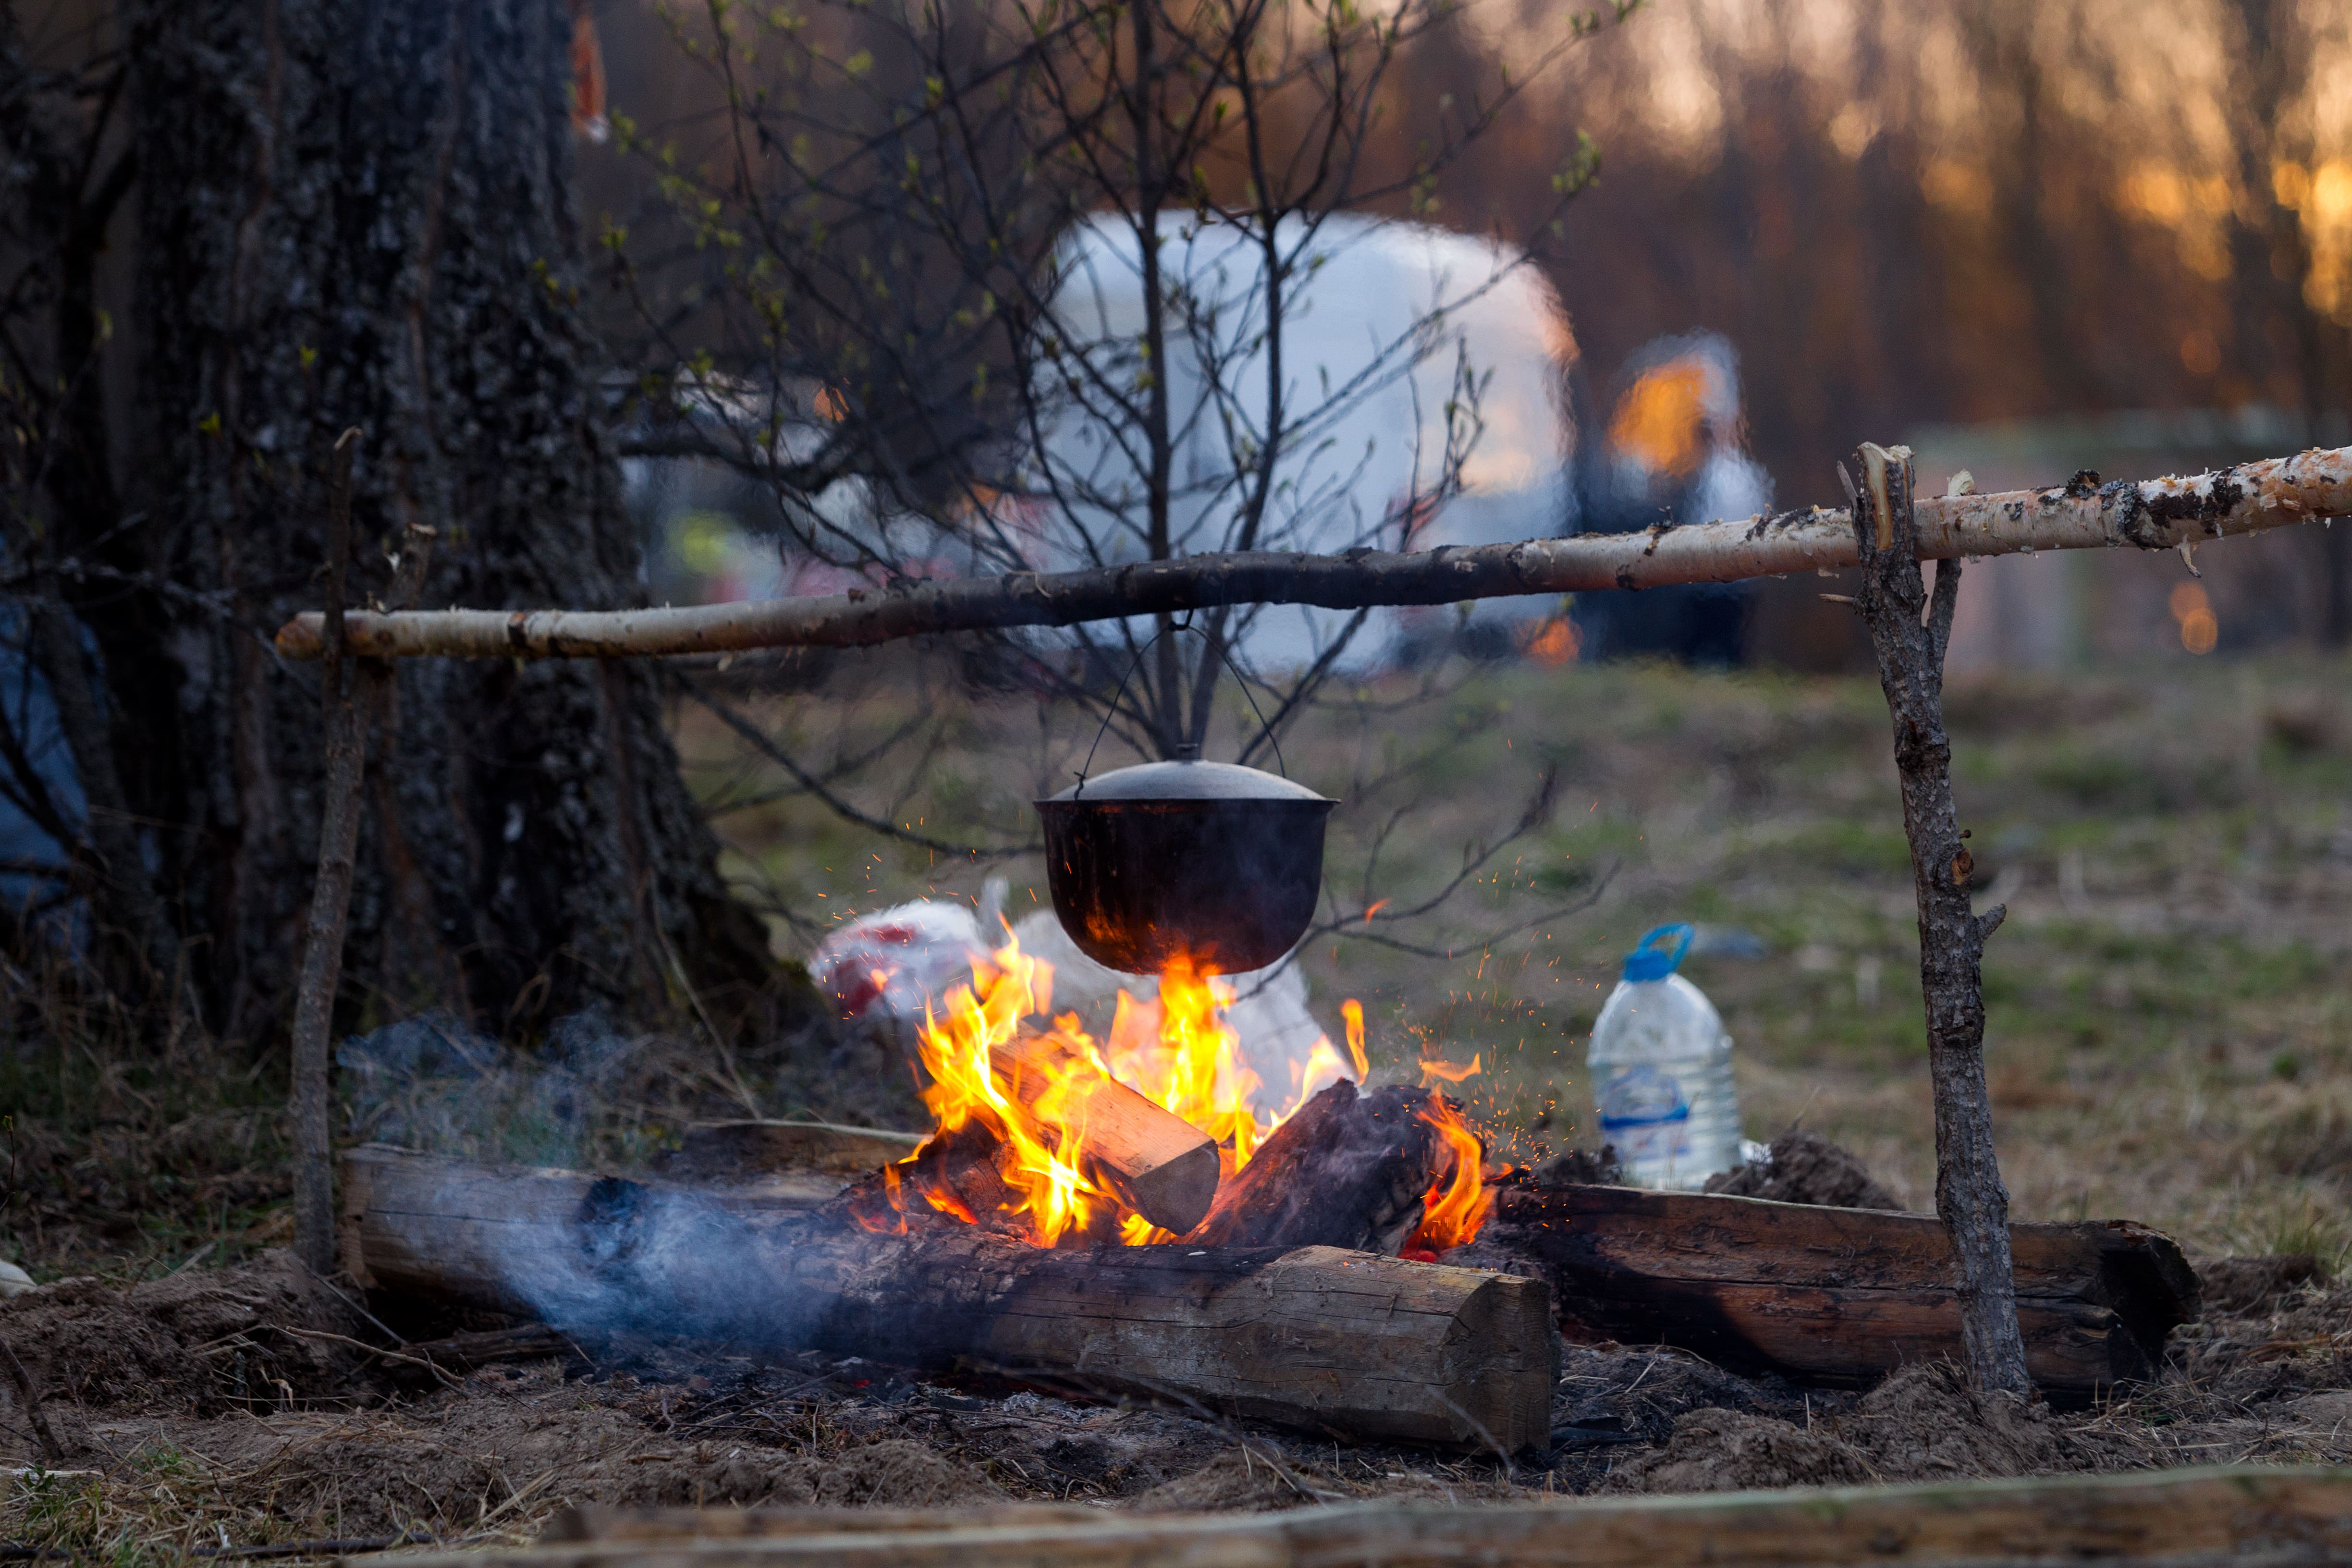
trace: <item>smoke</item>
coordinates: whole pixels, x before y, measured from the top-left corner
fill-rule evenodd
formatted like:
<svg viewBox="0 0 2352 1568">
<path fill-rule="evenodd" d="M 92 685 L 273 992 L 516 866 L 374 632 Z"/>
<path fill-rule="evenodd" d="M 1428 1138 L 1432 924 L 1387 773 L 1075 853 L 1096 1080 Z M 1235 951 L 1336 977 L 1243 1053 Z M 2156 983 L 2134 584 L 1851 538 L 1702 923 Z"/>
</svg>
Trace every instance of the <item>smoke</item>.
<svg viewBox="0 0 2352 1568">
<path fill-rule="evenodd" d="M 751 1114 L 708 1046 L 696 1038 L 622 1032 L 600 1007 L 558 1020 L 536 1048 L 504 1044 L 438 1008 L 347 1039 L 336 1052 L 348 1133 L 352 1139 L 494 1163 L 613 1169 L 635 1167 L 673 1142 L 677 1130 L 693 1120 Z"/>
</svg>

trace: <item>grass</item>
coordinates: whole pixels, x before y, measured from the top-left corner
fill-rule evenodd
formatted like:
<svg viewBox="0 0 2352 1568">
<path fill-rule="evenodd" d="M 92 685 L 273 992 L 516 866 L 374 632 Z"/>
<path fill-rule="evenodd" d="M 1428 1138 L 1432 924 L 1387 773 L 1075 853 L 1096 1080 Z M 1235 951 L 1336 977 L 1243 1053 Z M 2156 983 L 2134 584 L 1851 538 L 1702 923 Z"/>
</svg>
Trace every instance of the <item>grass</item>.
<svg viewBox="0 0 2352 1568">
<path fill-rule="evenodd" d="M 1331 825 L 1325 931 L 1300 955 L 1320 1018 L 1335 1031 L 1342 996 L 1364 1001 L 1377 1066 L 1408 1078 L 1423 1056 L 1483 1066 L 1459 1090 L 1505 1152 L 1530 1159 L 1588 1137 L 1582 1050 L 1622 952 L 1648 925 L 1683 918 L 1753 932 L 1769 955 L 1690 961 L 1732 1031 L 1748 1132 L 1760 1140 L 1798 1121 L 1850 1145 L 1908 1203 L 1931 1203 L 1933 1158 L 1912 900 L 1884 707 L 1874 679 L 1622 667 L 1487 668 L 1389 679 L 1332 700 L 1284 736 L 1288 771 L 1344 802 Z M 2352 1241 L 2352 666 L 2310 657 L 2229 663 L 2181 658 L 2142 669 L 1958 679 L 1948 693 L 1958 799 L 1979 862 L 1979 901 L 2007 900 L 2011 916 L 1987 952 L 1988 1056 L 2005 1169 L 2021 1218 L 2138 1217 L 2208 1253 L 2288 1247 L 2340 1255 Z M 288 1236 L 280 1062 L 226 1058 L 190 1030 L 134 1047 L 128 1024 L 47 974 L 0 970 L 1 1254 L 33 1270 L 148 1277 L 193 1262 L 226 1262 Z M 632 1163 L 698 1115 L 888 1115 L 897 1068 L 872 1049 L 726 1060 L 683 1030 L 627 1037 L 586 1026 L 522 1052 L 474 1042 L 475 1064 L 402 1084 L 346 1071 L 348 1131 L 531 1160 Z M 1021 847 L 1036 832 L 1029 802 L 1069 781 L 1093 727 L 1018 693 L 962 687 L 947 655 L 899 650 L 819 661 L 739 700 L 836 793 L 948 844 Z M 847 822 L 688 708 L 680 746 L 729 847 L 728 869 L 770 908 L 779 950 L 803 955 L 842 920 L 915 896 L 977 898 L 986 876 L 1005 875 L 1016 917 L 1046 898 L 1034 852 L 982 859 L 885 838 Z M 1478 846 L 1497 847 L 1433 915 L 1389 921 L 1457 876 Z M 1548 767 L 1557 775 L 1549 816 L 1510 838 Z M 1208 754 L 1231 756 L 1237 731 L 1226 714 Z M 1097 771 L 1134 760 L 1109 740 Z"/>
<path fill-rule="evenodd" d="M 1401 678 L 1327 706 L 1284 738 L 1289 772 L 1345 802 L 1332 823 L 1328 912 L 1354 915 L 1382 897 L 1406 908 L 1509 829 L 1548 763 L 1559 770 L 1551 820 L 1494 857 L 1436 917 L 1370 929 L 1435 954 L 1383 948 L 1358 921 L 1317 939 L 1302 955 L 1318 1010 L 1334 1028 L 1341 996 L 1364 1000 L 1377 1063 L 1407 1075 L 1422 1053 L 1485 1067 L 1462 1090 L 1507 1149 L 1528 1157 L 1586 1137 L 1582 1049 L 1621 952 L 1651 923 L 1686 918 L 1754 932 L 1769 957 L 1693 959 L 1686 971 L 1716 998 L 1735 1037 L 1748 1131 L 1761 1139 L 1798 1120 L 1855 1148 L 1899 1196 L 1932 1203 L 1932 1128 L 1916 974 L 1916 918 L 1883 703 L 1874 679 L 1622 667 L 1477 669 L 1422 701 Z M 1987 957 L 1988 1058 L 2006 1170 L 2021 1218 L 2129 1215 L 2169 1229 L 2202 1253 L 2291 1244 L 2336 1253 L 2352 1155 L 2352 666 L 2313 657 L 2222 663 L 2182 658 L 2143 669 L 1957 679 L 1948 695 L 1958 797 L 1979 861 L 1979 900 L 2011 906 Z M 844 789 L 944 838 L 1004 844 L 1034 832 L 1023 803 L 1073 773 L 1091 730 L 1016 698 L 940 702 L 910 668 L 845 661 L 815 691 L 747 701 L 807 763 L 854 755 L 928 705 L 952 784 L 929 783 L 912 741 Z M 1036 857 L 975 862 L 875 840 L 802 795 L 721 816 L 733 868 L 793 912 L 778 939 L 804 952 L 835 921 L 913 896 L 975 897 L 991 870 L 1009 876 L 1016 915 L 1045 896 Z M 689 721 L 682 742 L 714 798 L 760 783 L 714 731 Z M 1496 942 L 1482 939 L 1600 887 L 1598 901 Z M 1234 730 L 1222 728 L 1208 754 L 1230 754 Z"/>
</svg>

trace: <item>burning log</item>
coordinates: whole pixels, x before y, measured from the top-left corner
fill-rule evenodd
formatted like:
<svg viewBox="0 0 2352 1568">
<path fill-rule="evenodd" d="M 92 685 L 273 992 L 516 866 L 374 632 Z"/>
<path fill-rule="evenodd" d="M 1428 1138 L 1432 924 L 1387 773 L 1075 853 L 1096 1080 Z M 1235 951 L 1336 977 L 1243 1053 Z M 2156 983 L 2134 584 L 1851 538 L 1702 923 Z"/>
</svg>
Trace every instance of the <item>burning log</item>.
<svg viewBox="0 0 2352 1568">
<path fill-rule="evenodd" d="M 1344 1079 L 1319 1092 L 1273 1132 L 1220 1193 L 1207 1217 L 1186 1239 L 1199 1246 L 1333 1246 L 1394 1254 L 1423 1222 L 1425 1197 L 1453 1156 L 1429 1115 L 1432 1097 L 1424 1090 L 1394 1085 L 1364 1094 Z"/>
<path fill-rule="evenodd" d="M 1206 1134 L 1120 1081 L 1084 1064 L 1055 1037 L 1024 1034 L 994 1049 L 995 1070 L 1014 1100 L 1042 1126 L 1055 1126 L 1080 1143 L 1080 1168 L 1155 1226 L 1178 1235 L 1189 1232 L 1209 1214 L 1219 1186 L 1220 1164 L 1216 1145 Z"/>
<path fill-rule="evenodd" d="M 366 1288 L 536 1312 L 561 1327 L 633 1328 L 721 1339 L 755 1347 L 810 1347 L 924 1368 L 975 1367 L 1359 1436 L 1511 1451 L 1545 1443 L 1558 1354 L 1548 1289 L 1541 1281 L 1323 1247 L 1103 1247 L 1082 1251 L 1045 1249 L 944 1219 L 904 1218 L 899 1234 L 868 1233 L 824 1215 L 731 1212 L 689 1192 L 566 1172 L 500 1171 L 376 1147 L 346 1156 L 342 1262 Z"/>
<path fill-rule="evenodd" d="M 1475 1244 L 1447 1255 L 1451 1262 L 1527 1268 L 1549 1282 L 1563 1331 L 1574 1338 L 1678 1344 L 1728 1367 L 1777 1371 L 1801 1382 L 1864 1384 L 1904 1362 L 1957 1356 L 1962 1344 L 1958 1274 L 1949 1234 L 1935 1216 L 1599 1186 L 1542 1187 L 1506 1185 Z M 2017 1225 L 2011 1230 L 2019 1312 L 2029 1373 L 2047 1394 L 2074 1399 L 2113 1384 L 2155 1376 L 2169 1330 L 2197 1314 L 2198 1280 L 2171 1239 L 2128 1221 Z"/>
</svg>

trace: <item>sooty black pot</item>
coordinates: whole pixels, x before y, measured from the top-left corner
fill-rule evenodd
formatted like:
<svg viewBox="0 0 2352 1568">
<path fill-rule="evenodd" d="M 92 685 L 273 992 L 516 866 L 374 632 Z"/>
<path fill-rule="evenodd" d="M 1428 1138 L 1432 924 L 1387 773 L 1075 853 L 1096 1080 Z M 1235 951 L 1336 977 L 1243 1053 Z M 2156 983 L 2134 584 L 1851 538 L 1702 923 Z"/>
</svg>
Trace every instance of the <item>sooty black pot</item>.
<svg viewBox="0 0 2352 1568">
<path fill-rule="evenodd" d="M 1319 896 L 1326 824 L 1336 803 L 1282 777 L 1234 764 L 1181 760 L 1126 768 L 1089 780 L 1037 805 L 1045 825 L 1051 895 L 1061 924 L 1080 950 L 1112 970 L 1157 974 L 1173 959 L 1187 955 L 1198 969 L 1234 973 L 1262 968 L 1287 953 L 1309 925 Z"/>
</svg>

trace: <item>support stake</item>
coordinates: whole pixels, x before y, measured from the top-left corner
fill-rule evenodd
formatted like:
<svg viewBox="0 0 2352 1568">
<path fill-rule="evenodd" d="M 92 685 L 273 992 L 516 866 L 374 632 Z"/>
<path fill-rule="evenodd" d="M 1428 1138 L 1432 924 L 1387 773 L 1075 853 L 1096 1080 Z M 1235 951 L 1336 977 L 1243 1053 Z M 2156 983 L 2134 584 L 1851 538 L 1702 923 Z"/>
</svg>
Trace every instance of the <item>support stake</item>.
<svg viewBox="0 0 2352 1568">
<path fill-rule="evenodd" d="M 1958 558 L 1938 561 L 1931 598 L 1916 555 L 1911 453 L 1865 443 L 1856 454 L 1862 469 L 1853 517 L 1863 583 L 1856 605 L 1869 630 L 1890 715 L 1916 895 L 1937 1140 L 1937 1208 L 1954 1243 L 1967 1370 L 1975 1389 L 2032 1395 L 2017 1313 L 2006 1191 L 1997 1163 L 1983 1056 L 1982 951 L 2005 915 L 2003 906 L 1975 915 L 1969 892 L 1973 862 L 1959 828 L 1950 779 L 1950 748 L 1941 710 L 1942 678 L 1962 571 Z"/>
</svg>

